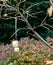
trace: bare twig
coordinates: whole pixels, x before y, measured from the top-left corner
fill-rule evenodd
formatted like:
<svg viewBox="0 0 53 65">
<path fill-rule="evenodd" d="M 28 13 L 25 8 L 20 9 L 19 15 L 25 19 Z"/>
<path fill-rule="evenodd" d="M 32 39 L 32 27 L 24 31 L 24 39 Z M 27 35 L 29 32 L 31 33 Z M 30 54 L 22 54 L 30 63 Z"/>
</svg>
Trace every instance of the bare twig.
<svg viewBox="0 0 53 65">
<path fill-rule="evenodd" d="M 16 30 L 11 36 L 12 38 L 18 31 L 27 29 L 28 31 L 28 29 L 31 30 L 28 28 L 20 28 Z"/>
<path fill-rule="evenodd" d="M 26 21 L 26 23 L 28 27 L 29 28 L 21 28 L 16 30 L 11 37 L 19 31 L 19 30 L 24 29 L 28 29 L 32 31 L 34 33 L 35 37 L 36 37 L 49 47 L 53 49 L 53 47 L 50 46 L 39 34 L 35 31 L 34 30 L 32 26 L 30 24 L 27 18 L 25 18 L 23 14 L 20 12 L 19 7 L 21 3 L 25 2 L 26 1 L 21 1 L 18 3 L 17 1 L 17 6 L 15 7 L 12 6 L 7 4 L 6 2 L 7 9 L 8 7 L 11 11 L 12 9 L 16 11 L 17 14 L 18 12 L 24 21 L 25 23 Z M 42 1 L 44 2 L 36 3 L 35 4 L 28 7 L 25 11 L 28 11 L 33 7 L 37 5 L 45 3 L 50 3 L 47 1 Z M 43 24 L 47 17 L 47 15 L 42 22 L 41 25 Z M 5 4 L 4 3 L 4 5 L 5 5 Z M 28 16 L 28 15 L 27 14 L 27 16 Z M 16 17 L 16 16 L 15 15 L 15 17 Z"/>
<path fill-rule="evenodd" d="M 17 17 L 15 17 L 15 33 L 17 29 Z M 17 34 L 16 32 L 15 37 L 17 40 Z"/>
<path fill-rule="evenodd" d="M 19 10 L 20 17 L 21 16 L 23 18 L 26 23 L 28 27 L 28 29 L 29 29 L 34 33 L 37 38 L 41 40 L 41 41 L 49 47 L 53 49 L 53 47 L 50 46 L 39 34 L 35 31 L 34 30 L 31 25 L 30 25 L 28 21 Z M 31 8 L 30 6 L 29 10 Z M 39 4 L 39 3 L 38 2 L 38 4 Z M 18 8 L 19 8 L 19 7 L 18 6 Z"/>
<path fill-rule="evenodd" d="M 53 47 L 52 47 L 40 36 L 37 32 L 33 30 L 32 26 L 29 24 L 28 20 L 26 20 L 24 16 L 19 12 L 20 14 L 21 15 L 28 26 L 28 27 L 35 35 L 35 37 L 36 35 L 38 39 L 39 39 L 45 44 L 49 47 L 53 49 Z"/>
<path fill-rule="evenodd" d="M 40 11 L 38 12 L 33 13 L 30 15 L 35 15 L 41 13 L 45 12 L 44 11 Z"/>
<path fill-rule="evenodd" d="M 51 5 L 53 6 L 53 1 L 52 3 L 53 0 L 49 0 Z"/>
<path fill-rule="evenodd" d="M 29 6 L 26 10 L 27 11 L 31 9 L 33 7 L 37 5 L 45 3 L 49 3 L 49 1 L 42 1 L 44 2 L 36 3 L 33 5 Z"/>
<path fill-rule="evenodd" d="M 28 32 L 26 33 L 34 37 L 36 36 Z"/>
<path fill-rule="evenodd" d="M 45 17 L 41 23 L 41 25 L 44 24 L 48 15 L 48 12 Z"/>
<path fill-rule="evenodd" d="M 53 26 L 49 25 L 50 24 L 45 23 L 46 26 L 48 26 L 53 29 Z"/>
<path fill-rule="evenodd" d="M 1 17 L 2 6 L 0 8 L 0 19 Z"/>
</svg>

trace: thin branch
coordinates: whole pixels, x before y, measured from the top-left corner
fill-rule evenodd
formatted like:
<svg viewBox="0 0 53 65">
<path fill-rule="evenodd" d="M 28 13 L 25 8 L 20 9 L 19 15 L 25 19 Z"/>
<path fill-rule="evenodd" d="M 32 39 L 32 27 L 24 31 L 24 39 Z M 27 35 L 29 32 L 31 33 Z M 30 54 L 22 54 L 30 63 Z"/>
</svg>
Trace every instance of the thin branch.
<svg viewBox="0 0 53 65">
<path fill-rule="evenodd" d="M 48 12 L 45 17 L 41 23 L 41 25 L 44 24 L 48 15 Z"/>
<path fill-rule="evenodd" d="M 27 34 L 31 35 L 31 36 L 35 37 L 36 36 L 32 34 L 27 32 Z"/>
<path fill-rule="evenodd" d="M 25 31 L 25 29 L 29 30 L 27 29 L 31 30 L 28 28 L 20 28 L 16 30 L 11 36 L 12 37 L 19 31 L 24 29 Z"/>
<path fill-rule="evenodd" d="M 16 7 L 11 6 L 7 4 L 6 4 L 9 9 L 12 10 L 12 9 L 16 11 L 16 12 L 20 14 L 20 15 L 26 23 L 28 27 L 29 28 L 22 28 L 15 30 L 17 31 L 13 33 L 11 37 L 19 31 L 19 30 L 24 29 L 28 29 L 32 31 L 34 33 L 35 37 L 36 37 L 49 47 L 53 49 L 53 47 L 50 46 L 39 34 L 35 31 L 34 30 L 28 21 L 19 10 L 19 7 L 22 2 L 20 2 L 18 3 L 17 1 L 17 6 Z M 42 4 L 45 3 L 50 3 L 48 1 L 44 1 L 44 2 L 37 3 L 28 7 L 25 11 L 28 11 L 29 10 L 36 5 Z M 42 20 L 45 21 L 45 20 L 46 19 Z M 17 7 L 18 9 L 15 8 Z M 23 2 L 24 2 L 24 1 L 23 0 Z"/>
<path fill-rule="evenodd" d="M 28 21 L 19 10 L 20 17 L 21 16 L 23 18 L 26 23 L 28 27 L 35 35 L 38 39 L 39 39 L 45 44 L 49 47 L 53 49 L 53 47 L 50 46 L 39 34 L 35 31 L 34 30 Z M 18 6 L 18 8 L 19 8 L 19 7 Z"/>
<path fill-rule="evenodd" d="M 32 29 L 36 29 L 43 26 L 44 25 L 39 25 L 35 27 Z"/>
<path fill-rule="evenodd" d="M 52 17 L 48 20 L 52 20 L 51 19 L 53 20 L 53 17 Z"/>
<path fill-rule="evenodd" d="M 47 30 L 51 30 L 45 26 L 41 26 L 47 29 Z"/>
<path fill-rule="evenodd" d="M 33 13 L 30 15 L 35 15 L 41 13 L 45 12 L 44 11 L 40 11 L 38 12 Z"/>
<path fill-rule="evenodd" d="M 37 18 L 37 16 L 33 16 L 33 15 L 27 13 L 28 17 L 31 16 L 29 17 Z"/>
<path fill-rule="evenodd" d="M 53 0 L 49 0 L 51 5 L 53 6 L 53 1 L 52 3 Z"/>
<path fill-rule="evenodd" d="M 38 38 L 40 40 L 46 45 L 52 49 L 53 49 L 52 45 L 51 47 L 50 44 L 47 43 L 36 31 L 33 31 L 34 33 Z"/>
<path fill-rule="evenodd" d="M 1 18 L 2 6 L 0 8 L 0 18 Z"/>
<path fill-rule="evenodd" d="M 8 16 L 9 17 L 4 18 L 6 17 L 1 17 L 0 20 L 3 19 L 4 20 L 15 19 L 15 17 L 19 18 L 18 19 L 23 17 L 19 16 L 12 17 Z M 23 19 L 22 18 L 22 20 L 23 20 Z"/>
<path fill-rule="evenodd" d="M 37 3 L 28 7 L 26 10 L 27 11 L 31 9 L 33 7 L 37 5 L 45 3 L 49 3 L 49 1 L 42 1 L 44 2 Z"/>
<path fill-rule="evenodd" d="M 41 26 L 48 30 L 47 34 L 48 32 L 49 34 L 50 29 L 47 27 L 45 26 Z"/>
<path fill-rule="evenodd" d="M 26 18 L 20 13 L 22 12 L 19 12 L 21 16 L 21 18 L 22 16 L 24 20 L 28 26 L 29 29 L 34 33 L 37 38 L 41 40 L 41 41 L 49 47 L 53 49 L 53 47 L 52 47 L 40 36 L 37 32 L 33 30 L 32 26 L 29 24 L 28 20 L 24 19 Z"/>
<path fill-rule="evenodd" d="M 53 26 L 50 25 L 46 23 L 44 24 L 46 25 L 53 29 Z"/>
<path fill-rule="evenodd" d="M 17 29 L 17 17 L 15 17 L 15 33 Z M 17 32 L 15 35 L 15 39 L 17 39 Z"/>
<path fill-rule="evenodd" d="M 21 10 L 23 11 L 23 15 L 27 14 L 26 18 L 27 16 L 30 17 L 28 16 L 35 18 L 36 18 L 38 17 L 31 14 L 29 14 L 26 10 L 25 12 L 22 8 Z"/>
</svg>

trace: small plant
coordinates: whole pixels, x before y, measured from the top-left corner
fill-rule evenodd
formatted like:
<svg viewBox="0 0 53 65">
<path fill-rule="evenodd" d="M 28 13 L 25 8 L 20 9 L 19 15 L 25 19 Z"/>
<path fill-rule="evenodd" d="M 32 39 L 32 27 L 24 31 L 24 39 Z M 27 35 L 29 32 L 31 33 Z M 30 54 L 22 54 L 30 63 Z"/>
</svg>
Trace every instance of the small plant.
<svg viewBox="0 0 53 65">
<path fill-rule="evenodd" d="M 51 57 L 52 59 L 53 50 L 44 45 L 41 41 L 34 40 L 37 42 L 33 43 L 34 42 L 31 43 L 27 42 L 31 39 L 23 38 L 24 39 L 20 39 L 18 43 L 19 51 L 18 53 L 16 48 L 16 52 L 14 52 L 14 49 L 12 44 L 7 45 L 9 44 L 5 45 L 0 45 L 0 64 L 3 65 L 45 65 L 48 60 L 52 60 Z"/>
</svg>

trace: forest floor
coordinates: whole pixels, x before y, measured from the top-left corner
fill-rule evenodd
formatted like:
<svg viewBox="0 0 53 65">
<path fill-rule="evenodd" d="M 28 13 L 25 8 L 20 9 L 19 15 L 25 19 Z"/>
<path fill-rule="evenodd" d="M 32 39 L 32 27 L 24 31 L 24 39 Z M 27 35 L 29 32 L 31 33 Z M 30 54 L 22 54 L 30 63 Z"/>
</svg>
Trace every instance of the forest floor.
<svg viewBox="0 0 53 65">
<path fill-rule="evenodd" d="M 49 65 L 47 64 L 52 65 L 53 65 L 53 49 L 52 49 L 48 47 L 44 44 L 42 44 L 44 43 L 39 40 L 40 41 L 38 41 L 33 38 L 31 39 L 27 37 L 23 38 L 22 38 L 18 41 L 17 39 L 18 43 L 18 49 L 14 50 L 14 47 L 12 46 L 12 42 L 9 44 L 4 45 L 0 45 L 0 65 Z M 50 45 L 53 45 L 53 39 L 48 37 L 46 40 Z M 15 46 L 16 46 L 16 45 L 15 44 Z"/>
</svg>

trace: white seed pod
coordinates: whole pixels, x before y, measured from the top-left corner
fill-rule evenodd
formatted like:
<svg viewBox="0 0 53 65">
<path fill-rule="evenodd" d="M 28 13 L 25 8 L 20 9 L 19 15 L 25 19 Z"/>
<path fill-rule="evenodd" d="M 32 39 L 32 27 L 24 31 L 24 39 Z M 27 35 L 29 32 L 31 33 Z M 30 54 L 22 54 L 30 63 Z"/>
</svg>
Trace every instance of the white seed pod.
<svg viewBox="0 0 53 65">
<path fill-rule="evenodd" d="M 53 8 L 51 5 L 47 10 L 49 17 L 51 17 L 52 16 Z"/>
<path fill-rule="evenodd" d="M 6 17 L 9 15 L 7 14 L 2 15 L 5 17 Z"/>
<path fill-rule="evenodd" d="M 15 48 L 19 47 L 18 46 L 18 42 L 19 41 L 16 40 L 12 41 L 12 46 Z"/>
<path fill-rule="evenodd" d="M 19 52 L 19 48 L 17 47 L 18 48 L 14 48 L 14 52 Z"/>
</svg>

